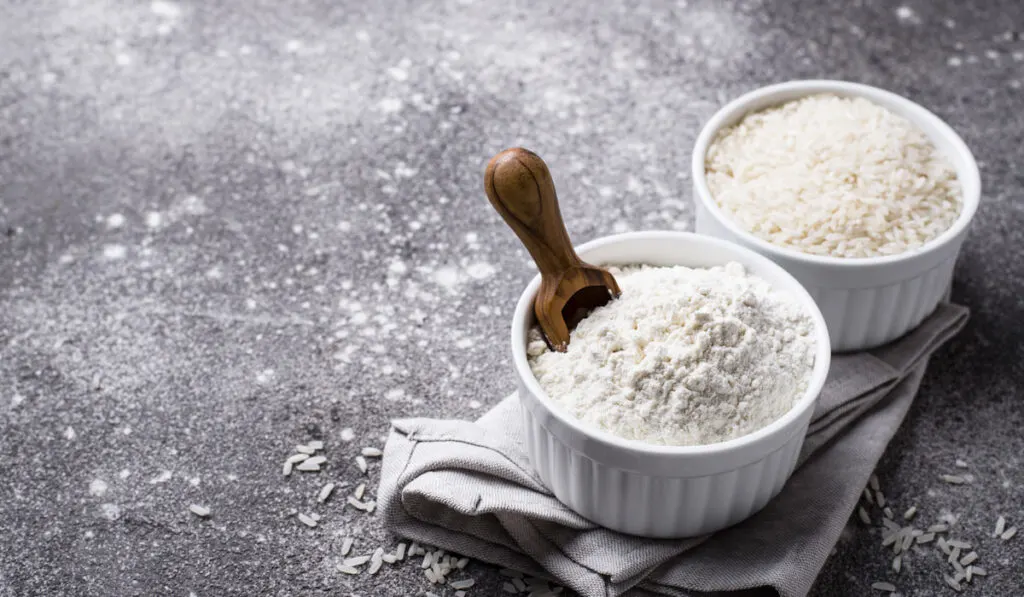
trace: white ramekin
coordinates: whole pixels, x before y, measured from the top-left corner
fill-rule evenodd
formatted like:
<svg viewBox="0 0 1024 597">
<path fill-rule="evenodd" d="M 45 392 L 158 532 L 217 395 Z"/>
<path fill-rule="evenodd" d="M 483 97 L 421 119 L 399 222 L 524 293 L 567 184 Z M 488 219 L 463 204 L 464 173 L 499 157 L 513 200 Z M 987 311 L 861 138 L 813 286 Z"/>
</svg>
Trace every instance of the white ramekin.
<svg viewBox="0 0 1024 597">
<path fill-rule="evenodd" d="M 606 265 L 650 264 L 708 267 L 735 261 L 803 303 L 814 321 L 817 344 L 816 361 L 806 392 L 788 413 L 768 426 L 741 438 L 706 446 L 667 447 L 626 440 L 584 424 L 546 394 L 529 368 L 526 350 L 528 328 L 534 324 L 533 302 L 540 283 L 539 275 L 527 286 L 516 306 L 511 329 L 511 349 L 525 424 L 526 445 L 533 467 L 557 498 L 575 511 L 598 524 L 621 532 L 652 537 L 683 537 L 704 534 L 732 525 L 756 512 L 781 490 L 794 468 L 818 396 L 831 363 L 827 327 L 812 298 L 792 276 L 766 258 L 734 244 L 696 234 L 677 232 L 636 232 L 601 238 L 578 247 L 579 254 L 588 262 Z"/>
<path fill-rule="evenodd" d="M 692 171 L 697 232 L 738 243 L 770 258 L 798 279 L 815 299 L 828 325 L 833 351 L 850 351 L 875 347 L 899 337 L 916 326 L 937 307 L 948 291 L 956 259 L 980 200 L 980 176 L 974 157 L 961 138 L 937 116 L 914 102 L 882 89 L 843 81 L 811 80 L 790 82 L 764 87 L 746 94 L 726 105 L 711 118 L 699 135 L 692 155 Z M 921 129 L 943 154 L 947 156 L 957 173 L 963 192 L 961 213 L 951 228 L 919 249 L 898 255 L 868 258 L 842 258 L 812 255 L 771 244 L 740 228 L 718 206 L 712 198 L 705 176 L 705 157 L 709 146 L 721 129 L 733 125 L 749 113 L 802 97 L 820 93 L 863 97 L 905 118 Z"/>
</svg>

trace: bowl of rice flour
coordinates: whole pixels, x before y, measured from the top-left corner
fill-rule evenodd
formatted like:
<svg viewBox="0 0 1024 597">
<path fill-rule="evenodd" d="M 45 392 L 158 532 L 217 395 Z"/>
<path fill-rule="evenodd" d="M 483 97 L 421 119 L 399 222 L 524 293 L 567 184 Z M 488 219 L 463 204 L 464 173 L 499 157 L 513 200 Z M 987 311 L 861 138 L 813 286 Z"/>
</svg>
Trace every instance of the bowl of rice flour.
<svg viewBox="0 0 1024 597">
<path fill-rule="evenodd" d="M 813 296 L 826 319 L 834 351 L 860 350 L 885 344 L 916 327 L 948 293 L 955 262 L 980 199 L 980 179 L 976 162 L 961 138 L 935 115 L 912 101 L 878 88 L 839 81 L 796 81 L 760 88 L 729 103 L 711 118 L 697 138 L 692 161 L 697 232 L 738 243 L 772 259 L 794 275 Z"/>
<path fill-rule="evenodd" d="M 827 326 L 812 297 L 791 275 L 767 258 L 735 244 L 705 236 L 678 232 L 636 232 L 597 239 L 576 249 L 584 260 L 612 268 L 623 292 L 619 298 L 593 311 L 573 330 L 567 352 L 550 352 L 536 329 L 532 306 L 540 281 L 539 275 L 524 291 L 516 307 L 511 330 L 512 353 L 524 419 L 526 446 L 536 472 L 558 499 L 588 519 L 621 532 L 654 537 L 696 536 L 730 526 L 758 511 L 781 490 L 793 470 L 831 359 Z"/>
</svg>

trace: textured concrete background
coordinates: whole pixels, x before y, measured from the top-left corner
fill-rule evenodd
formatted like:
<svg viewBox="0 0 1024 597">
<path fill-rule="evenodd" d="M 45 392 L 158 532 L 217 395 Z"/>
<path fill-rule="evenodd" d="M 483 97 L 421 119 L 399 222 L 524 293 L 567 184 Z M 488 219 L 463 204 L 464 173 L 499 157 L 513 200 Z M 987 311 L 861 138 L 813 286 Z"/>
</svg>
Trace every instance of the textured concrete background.
<svg viewBox="0 0 1024 597">
<path fill-rule="evenodd" d="M 793 78 L 834 77 L 879 85 L 917 100 L 951 123 L 973 148 L 982 167 L 984 199 L 957 273 L 954 297 L 975 312 L 968 330 L 933 361 L 915 409 L 879 469 L 884 488 L 898 509 L 917 503 L 923 518 L 958 513 L 957 535 L 974 542 L 990 575 L 968 591 L 977 595 L 1019 595 L 1024 579 L 1024 536 L 1004 544 L 988 537 L 998 513 L 1024 526 L 1021 347 L 1024 312 L 1021 85 L 1024 80 L 1024 16 L 1019 0 L 967 3 L 955 0 L 786 2 L 461 2 L 35 0 L 0 5 L 0 467 L 0 595 L 416 595 L 428 588 L 417 567 L 388 568 L 376 577 L 348 577 L 333 571 L 342 535 L 358 535 L 357 552 L 391 541 L 372 517 L 313 499 L 326 480 L 357 484 L 361 476 L 350 460 L 362 445 L 380 445 L 390 417 L 413 415 L 473 417 L 512 388 L 505 338 L 512 303 L 532 273 L 524 252 L 485 202 L 481 171 L 490 154 L 519 143 L 545 156 L 555 176 L 569 229 L 578 242 L 618 230 L 690 227 L 688 155 L 699 126 L 724 101 L 759 85 Z M 931 551 L 912 555 L 900 575 L 891 574 L 877 534 L 853 527 L 820 578 L 818 596 L 866 596 L 871 581 L 890 579 L 907 595 L 944 595 L 940 561 Z M 283 478 L 280 465 L 296 443 L 317 438 L 326 441 L 327 471 Z M 493 568 L 474 563 L 475 595 L 495 595 L 501 583 Z M 960 457 L 969 463 L 974 484 L 955 488 L 937 480 Z M 312 531 L 297 523 L 295 511 L 322 513 L 322 524 Z M 210 506 L 213 517 L 201 521 L 186 511 L 192 502 Z"/>
</svg>

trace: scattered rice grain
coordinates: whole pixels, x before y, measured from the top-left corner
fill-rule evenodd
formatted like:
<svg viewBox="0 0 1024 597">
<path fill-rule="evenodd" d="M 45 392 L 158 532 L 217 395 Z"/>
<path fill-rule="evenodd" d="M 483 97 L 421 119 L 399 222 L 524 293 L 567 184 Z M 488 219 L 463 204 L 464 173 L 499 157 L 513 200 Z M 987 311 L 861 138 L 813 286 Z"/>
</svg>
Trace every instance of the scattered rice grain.
<svg viewBox="0 0 1024 597">
<path fill-rule="evenodd" d="M 883 508 L 883 513 L 886 518 L 893 519 L 894 515 L 893 511 L 888 507 Z"/>
<path fill-rule="evenodd" d="M 321 450 L 325 447 L 323 441 L 319 440 L 315 440 L 307 442 L 306 446 L 315 450 Z"/>
<path fill-rule="evenodd" d="M 470 578 L 449 582 L 450 587 L 457 590 L 465 589 L 469 589 L 475 585 L 475 579 Z"/>
<path fill-rule="evenodd" d="M 884 508 L 886 505 L 886 499 L 884 495 L 880 490 L 876 490 L 875 495 L 876 503 L 880 508 Z"/>
<path fill-rule="evenodd" d="M 373 447 L 364 447 L 361 451 L 362 456 L 367 457 L 372 457 L 374 458 L 381 457 L 383 453 L 380 449 Z"/>
<path fill-rule="evenodd" d="M 892 583 L 879 581 L 872 583 L 871 588 L 874 590 L 888 592 L 896 592 L 896 587 Z"/>
<path fill-rule="evenodd" d="M 928 527 L 927 532 L 936 533 L 942 533 L 947 532 L 949 528 L 947 524 L 943 524 L 935 524 Z"/>
<path fill-rule="evenodd" d="M 396 549 L 395 556 L 396 560 L 401 561 L 404 559 L 406 552 L 407 546 L 405 542 L 400 542 Z"/>
<path fill-rule="evenodd" d="M 961 459 L 956 459 L 955 462 L 955 466 L 961 468 L 968 468 L 968 465 L 969 466 L 967 462 Z"/>
<path fill-rule="evenodd" d="M 972 551 L 961 558 L 960 563 L 964 566 L 968 566 L 977 560 L 979 556 L 976 551 Z"/>
<path fill-rule="evenodd" d="M 353 494 L 357 500 L 362 500 L 366 487 L 366 483 L 360 483 L 356 488 Z"/>
<path fill-rule="evenodd" d="M 973 575 L 978 576 L 987 576 L 987 571 L 983 567 L 979 566 L 971 566 L 972 571 Z"/>
<path fill-rule="evenodd" d="M 351 550 L 352 547 L 355 540 L 351 537 L 345 537 L 342 544 L 340 552 L 342 556 L 347 556 Z"/>
<path fill-rule="evenodd" d="M 871 521 L 870 517 L 865 509 L 861 505 L 858 509 L 858 516 L 862 523 L 866 525 L 871 525 Z"/>
<path fill-rule="evenodd" d="M 892 568 L 894 572 L 898 574 L 901 570 L 902 566 L 902 555 L 898 555 L 893 558 L 892 564 Z"/>
<path fill-rule="evenodd" d="M 925 544 L 929 543 L 934 540 L 936 535 L 933 533 L 924 533 L 917 537 L 917 544 Z"/>
<path fill-rule="evenodd" d="M 366 473 L 368 469 L 368 465 L 366 460 L 362 455 L 355 457 L 355 462 L 357 466 L 361 472 Z"/>
<path fill-rule="evenodd" d="M 374 575 L 379 571 L 383 564 L 383 557 L 380 559 L 374 559 L 371 564 L 367 571 L 369 574 Z"/>
<path fill-rule="evenodd" d="M 962 588 L 958 580 L 955 579 L 947 574 L 944 574 L 943 577 L 944 580 L 947 585 L 955 590 L 955 591 L 960 592 Z"/>
<path fill-rule="evenodd" d="M 210 509 L 206 507 L 197 504 L 193 504 L 189 506 L 190 512 L 197 516 L 202 518 L 209 517 L 211 513 Z"/>
<path fill-rule="evenodd" d="M 958 475 L 943 474 L 939 477 L 947 483 L 957 485 L 966 483 L 966 479 L 962 476 Z"/>
<path fill-rule="evenodd" d="M 317 497 L 317 501 L 321 503 L 325 502 L 329 498 L 335 487 L 335 483 L 331 482 L 324 485 L 320 491 Z"/>
<path fill-rule="evenodd" d="M 355 567 L 349 566 L 343 564 L 336 567 L 338 570 L 346 574 L 355 575 L 359 574 L 359 570 Z"/>
<path fill-rule="evenodd" d="M 467 557 L 462 557 L 456 562 L 455 567 L 460 570 L 464 569 L 468 564 L 469 562 L 469 558 Z"/>
<path fill-rule="evenodd" d="M 1005 531 L 1006 519 L 1001 514 L 997 519 L 994 534 L 993 536 L 997 537 L 1001 535 Z"/>
<path fill-rule="evenodd" d="M 303 445 L 299 445 L 295 447 L 295 451 L 302 454 L 310 455 L 314 454 L 316 450 L 309 446 Z"/>
<path fill-rule="evenodd" d="M 1003 541 L 1007 541 L 1011 539 L 1016 535 L 1018 530 L 1016 526 L 1012 526 L 1003 533 L 1000 536 Z"/>
<path fill-rule="evenodd" d="M 397 562 L 398 561 L 397 557 L 393 554 L 386 554 L 382 556 L 382 560 L 387 563 L 389 564 L 393 564 Z"/>
<path fill-rule="evenodd" d="M 872 474 L 869 479 L 869 484 L 872 490 L 877 491 L 880 489 L 879 480 L 876 474 Z"/>
<path fill-rule="evenodd" d="M 363 555 L 345 559 L 343 562 L 344 565 L 352 566 L 356 567 L 364 564 L 370 560 L 370 556 Z"/>
<path fill-rule="evenodd" d="M 917 512 L 917 506 L 912 506 L 906 510 L 903 514 L 903 518 L 908 521 L 914 518 Z"/>
</svg>

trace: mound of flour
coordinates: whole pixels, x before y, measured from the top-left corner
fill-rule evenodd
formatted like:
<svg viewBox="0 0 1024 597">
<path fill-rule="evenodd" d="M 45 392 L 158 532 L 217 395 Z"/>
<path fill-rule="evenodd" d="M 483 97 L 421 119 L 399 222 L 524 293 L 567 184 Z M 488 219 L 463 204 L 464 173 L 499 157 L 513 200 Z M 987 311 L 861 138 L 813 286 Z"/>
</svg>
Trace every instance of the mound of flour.
<svg viewBox="0 0 1024 597">
<path fill-rule="evenodd" d="M 726 441 L 758 430 L 786 413 L 805 390 L 814 364 L 815 344 L 812 320 L 795 299 L 772 289 L 768 282 L 746 273 L 741 264 L 733 263 L 707 269 L 641 266 L 612 269 L 622 291 L 621 297 L 595 310 L 573 330 L 567 353 L 549 351 L 538 329 L 531 332 L 527 352 L 533 373 L 548 395 L 583 421 L 623 438 L 664 445 L 700 445 Z"/>
</svg>

